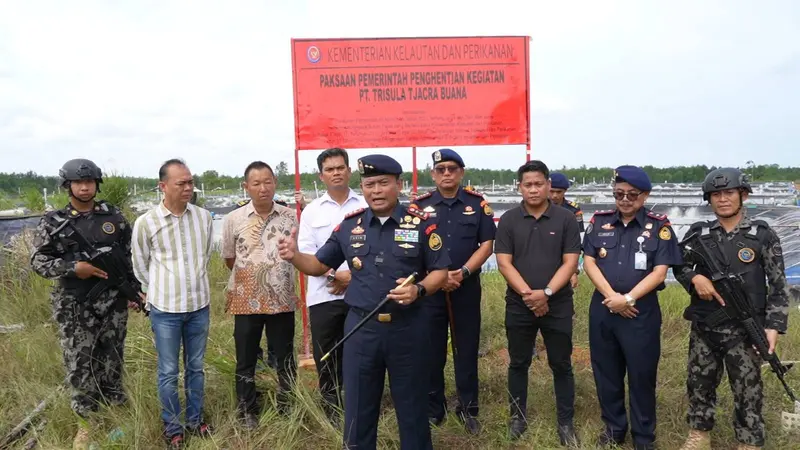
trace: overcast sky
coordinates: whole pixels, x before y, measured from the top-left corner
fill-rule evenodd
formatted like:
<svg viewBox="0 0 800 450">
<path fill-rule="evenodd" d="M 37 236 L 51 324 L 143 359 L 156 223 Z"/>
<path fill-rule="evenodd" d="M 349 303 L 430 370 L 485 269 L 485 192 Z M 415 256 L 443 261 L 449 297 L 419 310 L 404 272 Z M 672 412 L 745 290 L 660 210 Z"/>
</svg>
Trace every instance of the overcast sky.
<svg viewBox="0 0 800 450">
<path fill-rule="evenodd" d="M 155 176 L 162 160 L 182 156 L 196 173 L 211 169 L 238 175 L 248 163 L 258 158 L 274 165 L 283 160 L 293 165 L 294 135 L 290 38 L 510 35 L 531 35 L 531 91 L 533 155 L 552 167 L 632 164 L 664 166 L 677 164 L 740 165 L 751 159 L 760 164 L 800 165 L 800 1 L 571 1 L 496 0 L 471 4 L 462 0 L 406 0 L 399 2 L 356 0 L 167 1 L 0 0 L 0 172 L 29 171 L 54 175 L 66 159 L 87 156 L 108 170 L 139 176 Z M 469 167 L 516 168 L 524 159 L 524 146 L 459 148 Z M 394 156 L 409 169 L 410 149 L 379 150 Z M 301 169 L 311 170 L 316 152 L 301 154 Z M 419 165 L 429 162 L 432 149 L 420 149 Z M 354 158 L 373 151 L 352 151 Z"/>
</svg>

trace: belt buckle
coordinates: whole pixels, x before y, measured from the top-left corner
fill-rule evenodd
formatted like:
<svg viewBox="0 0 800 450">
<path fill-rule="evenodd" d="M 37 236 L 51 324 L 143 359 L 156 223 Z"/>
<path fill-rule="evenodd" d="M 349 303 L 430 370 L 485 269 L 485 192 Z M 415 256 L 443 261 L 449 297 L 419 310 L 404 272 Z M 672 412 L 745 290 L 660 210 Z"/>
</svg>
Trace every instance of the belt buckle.
<svg viewBox="0 0 800 450">
<path fill-rule="evenodd" d="M 389 313 L 379 313 L 378 316 L 378 321 L 384 323 L 390 323 L 391 321 L 391 314 Z"/>
</svg>

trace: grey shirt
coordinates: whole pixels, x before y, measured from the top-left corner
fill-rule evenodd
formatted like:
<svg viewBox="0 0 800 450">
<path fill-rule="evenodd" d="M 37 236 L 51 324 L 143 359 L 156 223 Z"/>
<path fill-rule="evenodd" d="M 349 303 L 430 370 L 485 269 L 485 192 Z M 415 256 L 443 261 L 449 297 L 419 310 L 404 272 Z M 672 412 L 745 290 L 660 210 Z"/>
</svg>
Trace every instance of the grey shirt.
<svg viewBox="0 0 800 450">
<path fill-rule="evenodd" d="M 538 220 L 527 212 L 522 203 L 503 214 L 498 226 L 495 245 L 495 254 L 512 254 L 512 264 L 532 290 L 544 289 L 561 266 L 563 254 L 580 254 L 581 248 L 579 228 L 574 216 L 571 212 L 548 201 L 549 205 L 547 209 Z M 559 313 L 562 303 L 564 309 L 571 309 L 572 288 L 568 282 L 565 287 L 554 293 L 549 302 L 550 311 Z M 521 297 L 509 285 L 506 296 L 507 301 L 522 301 Z"/>
</svg>

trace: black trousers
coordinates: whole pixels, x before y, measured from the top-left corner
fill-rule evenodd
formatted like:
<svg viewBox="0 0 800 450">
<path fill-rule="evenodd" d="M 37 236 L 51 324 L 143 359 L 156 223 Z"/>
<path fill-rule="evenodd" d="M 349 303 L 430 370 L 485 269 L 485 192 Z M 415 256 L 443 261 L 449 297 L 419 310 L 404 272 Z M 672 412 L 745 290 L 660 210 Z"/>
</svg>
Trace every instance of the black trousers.
<svg viewBox="0 0 800 450">
<path fill-rule="evenodd" d="M 234 334 L 237 361 L 236 368 L 236 389 L 240 412 L 259 413 L 254 377 L 261 337 L 265 327 L 267 338 L 274 348 L 278 365 L 277 370 L 280 389 L 278 397 L 279 402 L 285 402 L 296 378 L 296 365 L 293 346 L 294 336 L 295 316 L 294 311 L 271 315 L 264 314 L 252 315 L 235 315 Z"/>
<path fill-rule="evenodd" d="M 527 399 L 528 373 L 532 359 L 532 352 L 537 332 L 541 331 L 547 351 L 548 362 L 553 374 L 558 423 L 563 426 L 573 421 L 575 389 L 571 360 L 572 346 L 572 319 L 571 307 L 568 314 L 559 314 L 559 318 L 548 314 L 539 318 L 519 300 L 509 299 L 506 306 L 506 329 L 510 362 L 508 373 L 508 384 L 511 415 L 523 418 L 527 417 Z"/>
<path fill-rule="evenodd" d="M 339 347 L 324 363 L 320 361 L 323 355 L 331 350 L 335 344 L 343 338 L 345 321 L 349 308 L 343 300 L 335 300 L 315 305 L 309 307 L 310 326 L 312 335 L 313 356 L 318 369 L 319 389 L 324 400 L 330 405 L 341 407 L 342 403 L 341 392 L 343 376 L 342 370 L 343 352 L 343 346 Z"/>
</svg>

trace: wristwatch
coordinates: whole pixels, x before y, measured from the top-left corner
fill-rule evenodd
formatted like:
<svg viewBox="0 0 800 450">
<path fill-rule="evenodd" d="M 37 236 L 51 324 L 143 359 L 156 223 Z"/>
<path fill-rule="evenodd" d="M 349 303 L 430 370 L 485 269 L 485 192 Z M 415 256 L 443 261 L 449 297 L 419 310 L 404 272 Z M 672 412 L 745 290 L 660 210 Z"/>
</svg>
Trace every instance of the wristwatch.
<svg viewBox="0 0 800 450">
<path fill-rule="evenodd" d="M 470 270 L 469 269 L 465 264 L 461 269 L 462 277 L 464 279 L 468 278 L 471 274 Z"/>
<path fill-rule="evenodd" d="M 628 307 L 634 307 L 636 303 L 636 301 L 629 293 L 624 295 L 625 300 Z"/>
<path fill-rule="evenodd" d="M 414 285 L 418 288 L 418 291 L 417 298 L 420 298 L 425 297 L 427 292 L 425 288 L 421 283 L 418 283 Z"/>
<path fill-rule="evenodd" d="M 548 298 L 552 296 L 553 294 L 553 293 L 552 289 L 548 286 L 543 289 L 544 293 Z"/>
</svg>

